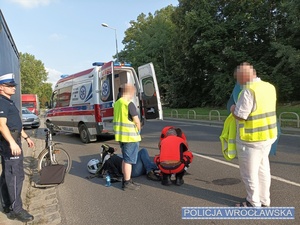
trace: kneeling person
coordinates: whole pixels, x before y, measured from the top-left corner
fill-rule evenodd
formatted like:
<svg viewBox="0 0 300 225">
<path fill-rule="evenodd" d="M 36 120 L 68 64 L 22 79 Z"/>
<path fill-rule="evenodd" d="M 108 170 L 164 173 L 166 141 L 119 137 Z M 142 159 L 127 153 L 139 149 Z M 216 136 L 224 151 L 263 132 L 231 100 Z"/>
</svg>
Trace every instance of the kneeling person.
<svg viewBox="0 0 300 225">
<path fill-rule="evenodd" d="M 168 185 L 172 184 L 171 180 L 170 178 L 171 174 L 176 174 L 176 179 L 175 184 L 179 186 L 184 183 L 183 177 L 185 172 L 185 167 L 188 167 L 191 162 L 192 162 L 193 156 L 192 152 L 189 151 L 185 136 L 181 130 L 181 129 L 173 127 L 167 127 L 162 130 L 161 138 L 159 146 L 160 154 L 155 156 L 154 161 L 158 167 L 161 171 L 163 176 L 162 183 L 164 185 Z"/>
</svg>

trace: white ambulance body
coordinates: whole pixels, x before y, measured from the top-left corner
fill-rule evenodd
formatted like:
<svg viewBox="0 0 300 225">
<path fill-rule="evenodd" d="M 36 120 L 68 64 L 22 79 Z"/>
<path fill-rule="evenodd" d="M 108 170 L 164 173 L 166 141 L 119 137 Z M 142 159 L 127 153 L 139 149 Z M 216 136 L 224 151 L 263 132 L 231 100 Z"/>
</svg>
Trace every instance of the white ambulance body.
<svg viewBox="0 0 300 225">
<path fill-rule="evenodd" d="M 136 88 L 136 94 L 133 101 L 137 108 L 142 122 L 146 119 L 163 119 L 163 115 L 162 110 L 159 92 L 155 75 L 154 68 L 152 63 L 147 64 L 138 68 L 139 72 L 139 78 L 132 67 L 112 62 L 106 63 L 93 63 L 95 67 L 63 78 L 58 81 L 52 96 L 50 108 L 46 113 L 46 125 L 54 124 L 53 131 L 62 131 L 79 134 L 82 142 L 87 143 L 96 140 L 97 136 L 104 133 L 113 133 L 113 105 L 117 98 L 119 93 L 119 89 L 122 84 L 129 83 L 133 84 Z"/>
</svg>

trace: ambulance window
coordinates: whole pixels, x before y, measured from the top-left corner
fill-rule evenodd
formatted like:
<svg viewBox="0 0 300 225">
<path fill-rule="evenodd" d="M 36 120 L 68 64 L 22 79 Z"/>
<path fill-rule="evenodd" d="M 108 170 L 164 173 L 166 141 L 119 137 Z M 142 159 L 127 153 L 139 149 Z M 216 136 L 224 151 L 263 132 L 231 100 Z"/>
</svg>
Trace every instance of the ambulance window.
<svg viewBox="0 0 300 225">
<path fill-rule="evenodd" d="M 63 88 L 59 90 L 58 89 L 57 102 L 57 107 L 62 107 L 69 106 L 70 102 L 71 92 L 72 87 L 70 86 L 68 87 Z"/>
<path fill-rule="evenodd" d="M 55 108 L 57 105 L 57 91 L 54 91 L 52 98 L 52 105 L 53 103 L 52 107 Z"/>
<path fill-rule="evenodd" d="M 144 93 L 143 93 L 145 98 L 148 99 L 146 98 L 151 98 L 155 93 L 155 89 L 153 81 L 153 78 L 151 77 L 147 78 L 146 78 L 142 80 L 143 90 L 144 88 Z"/>
</svg>

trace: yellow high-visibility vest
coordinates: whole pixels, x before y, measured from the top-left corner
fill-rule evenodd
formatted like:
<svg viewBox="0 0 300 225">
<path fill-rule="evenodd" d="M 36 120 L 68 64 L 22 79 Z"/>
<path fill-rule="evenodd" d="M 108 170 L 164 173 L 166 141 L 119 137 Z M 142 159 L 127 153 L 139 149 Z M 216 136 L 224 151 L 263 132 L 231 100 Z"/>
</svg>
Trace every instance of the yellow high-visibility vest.
<svg viewBox="0 0 300 225">
<path fill-rule="evenodd" d="M 226 119 L 224 123 L 223 129 L 221 134 L 220 139 L 222 147 L 222 152 L 225 159 L 229 161 L 235 158 L 237 154 L 236 147 L 236 121 L 231 112 L 230 114 Z"/>
<path fill-rule="evenodd" d="M 141 137 L 137 128 L 133 121 L 130 121 L 128 115 L 129 117 L 128 110 L 128 106 L 130 102 L 126 101 L 124 98 L 120 98 L 119 100 L 115 102 L 114 107 L 114 112 L 113 125 L 115 136 L 115 140 L 121 142 L 127 142 L 125 143 L 132 142 L 136 142 L 141 141 Z"/>
<path fill-rule="evenodd" d="M 240 139 L 244 141 L 252 142 L 269 140 L 277 137 L 277 129 L 276 106 L 276 92 L 275 87 L 271 84 L 267 82 L 261 81 L 256 82 L 252 82 L 246 87 L 251 90 L 254 95 L 255 100 L 256 104 L 256 110 L 250 113 L 249 117 L 245 120 L 239 121 L 239 127 Z"/>
</svg>

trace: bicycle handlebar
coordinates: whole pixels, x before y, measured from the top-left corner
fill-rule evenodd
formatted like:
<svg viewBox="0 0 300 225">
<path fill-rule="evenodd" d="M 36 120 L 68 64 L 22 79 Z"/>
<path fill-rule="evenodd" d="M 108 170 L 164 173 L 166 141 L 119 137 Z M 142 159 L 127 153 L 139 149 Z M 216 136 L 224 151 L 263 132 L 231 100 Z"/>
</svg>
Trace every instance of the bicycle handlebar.
<svg viewBox="0 0 300 225">
<path fill-rule="evenodd" d="M 50 132 L 50 129 L 49 128 L 45 128 L 44 131 L 45 132 Z"/>
<path fill-rule="evenodd" d="M 49 122 L 45 122 L 45 123 L 47 127 L 47 129 L 54 130 L 54 129 L 57 130 L 61 130 L 60 127 L 59 127 L 51 122 L 47 121 Z"/>
</svg>

